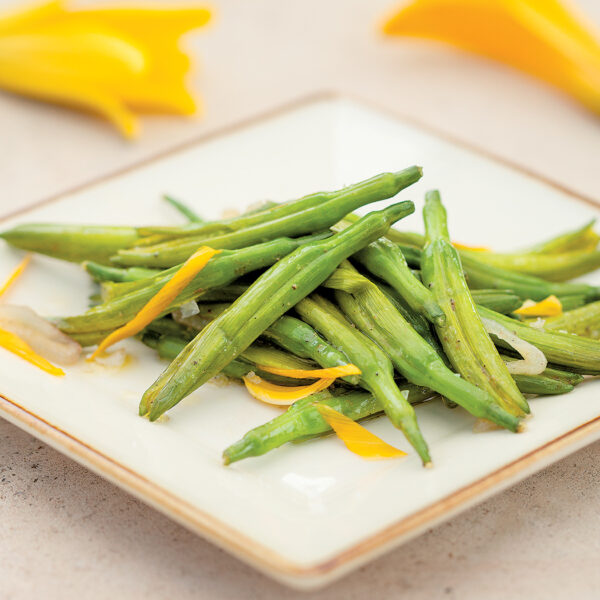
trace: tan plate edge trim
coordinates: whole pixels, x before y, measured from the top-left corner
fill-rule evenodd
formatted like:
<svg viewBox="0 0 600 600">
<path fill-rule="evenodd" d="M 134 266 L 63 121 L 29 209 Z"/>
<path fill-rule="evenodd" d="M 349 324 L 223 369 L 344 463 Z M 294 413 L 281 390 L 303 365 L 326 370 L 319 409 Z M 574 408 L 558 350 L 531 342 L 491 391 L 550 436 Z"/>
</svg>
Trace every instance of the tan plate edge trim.
<svg viewBox="0 0 600 600">
<path fill-rule="evenodd" d="M 266 547 L 264 547 L 210 515 L 188 503 L 125 466 L 58 427 L 39 417 L 9 398 L 0 393 L 0 410 L 25 427 L 28 431 L 32 430 L 55 447 L 67 449 L 70 458 L 75 457 L 86 466 L 107 477 L 114 483 L 147 502 L 150 500 L 153 506 L 161 509 L 179 522 L 210 538 L 236 555 L 247 557 L 248 548 L 252 548 L 251 563 L 264 564 L 291 573 L 295 573 L 295 565 Z"/>
<path fill-rule="evenodd" d="M 274 570 L 291 577 L 309 579 L 330 574 L 337 570 L 399 537 L 419 529 L 428 522 L 467 503 L 488 490 L 571 445 L 575 444 L 591 434 L 600 431 L 600 417 L 591 420 L 558 437 L 554 440 L 427 507 L 389 526 L 330 559 L 314 565 L 303 567 L 285 559 L 275 552 L 261 545 L 201 510 L 196 508 L 64 431 L 35 415 L 12 400 L 0 394 L 0 411 L 4 412 L 27 429 L 35 431 L 41 437 L 68 451 L 87 466 L 104 475 L 111 481 L 161 510 L 176 520 L 265 572 L 270 574 Z"/>
<path fill-rule="evenodd" d="M 49 440 L 58 448 L 63 448 L 77 456 L 78 460 L 191 529 L 223 547 L 236 556 L 271 575 L 279 573 L 292 577 L 309 579 L 330 574 L 402 536 L 422 528 L 426 523 L 471 502 L 484 492 L 511 478 L 600 430 L 600 416 L 583 424 L 509 464 L 367 538 L 328 560 L 306 567 L 297 565 L 182 500 L 62 430 L 38 417 L 4 396 L 0 395 L 0 410 L 26 429 L 35 431 L 43 438 Z M 129 166 L 98 177 L 48 198 L 0 217 L 0 222 L 57 201 L 67 196 L 102 183 L 202 143 L 314 102 L 347 98 L 412 125 L 451 143 L 503 165 L 561 191 L 576 200 L 598 208 L 600 202 L 585 196 L 520 165 L 452 136 L 412 117 L 397 113 L 391 109 L 355 95 L 333 91 L 321 91 L 222 128 L 198 136 Z"/>
</svg>

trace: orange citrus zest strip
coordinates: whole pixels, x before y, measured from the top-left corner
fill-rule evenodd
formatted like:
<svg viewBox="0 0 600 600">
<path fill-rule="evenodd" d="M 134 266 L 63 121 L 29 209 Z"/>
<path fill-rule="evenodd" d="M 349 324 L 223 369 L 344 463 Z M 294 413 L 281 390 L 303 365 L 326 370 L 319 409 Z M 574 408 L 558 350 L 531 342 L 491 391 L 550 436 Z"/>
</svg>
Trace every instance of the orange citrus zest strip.
<svg viewBox="0 0 600 600">
<path fill-rule="evenodd" d="M 326 422 L 328 423 L 350 451 L 365 459 L 376 460 L 395 458 L 406 456 L 406 453 L 401 450 L 390 445 L 348 417 L 325 404 L 315 403 L 314 405 Z"/>
<path fill-rule="evenodd" d="M 25 360 L 44 371 L 55 376 L 64 376 L 65 374 L 63 370 L 53 365 L 44 358 L 36 353 L 26 342 L 11 332 L 0 329 L 0 346 Z"/>
<path fill-rule="evenodd" d="M 30 262 L 33 254 L 27 254 L 19 264 L 13 271 L 5 282 L 0 288 L 0 296 L 2 296 L 9 288 L 21 275 L 24 271 Z"/>
<path fill-rule="evenodd" d="M 300 369 L 287 369 L 257 365 L 260 370 L 266 372 L 291 378 L 301 379 L 305 378 L 312 379 L 334 378 L 352 375 L 361 375 L 360 369 L 351 363 L 349 364 L 331 368 L 306 370 Z"/>
<path fill-rule="evenodd" d="M 283 406 L 287 406 L 292 404 L 296 401 L 311 395 L 327 388 L 334 382 L 334 378 L 320 379 L 313 384 L 302 386 L 281 386 L 266 381 L 253 373 L 249 373 L 243 379 L 247 389 L 253 397 L 263 402 L 274 405 Z"/>
<path fill-rule="evenodd" d="M 532 304 L 525 302 L 522 307 L 514 311 L 514 313 L 521 316 L 536 317 L 551 317 L 561 315 L 563 311 L 561 301 L 554 295 L 552 295 L 539 302 Z"/>
<path fill-rule="evenodd" d="M 101 343 L 88 360 L 92 360 L 112 345 L 128 337 L 135 335 L 161 314 L 173 301 L 190 282 L 206 265 L 212 257 L 221 251 L 203 245 L 199 250 L 194 253 L 159 291 L 136 315 L 133 319 L 107 336 Z"/>
</svg>

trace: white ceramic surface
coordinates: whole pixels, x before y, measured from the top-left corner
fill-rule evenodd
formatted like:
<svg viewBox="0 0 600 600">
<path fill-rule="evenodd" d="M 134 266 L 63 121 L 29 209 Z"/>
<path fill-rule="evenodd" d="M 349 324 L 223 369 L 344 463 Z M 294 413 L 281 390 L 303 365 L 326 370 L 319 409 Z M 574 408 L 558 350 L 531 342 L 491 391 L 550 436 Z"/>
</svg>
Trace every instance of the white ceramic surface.
<svg viewBox="0 0 600 600">
<path fill-rule="evenodd" d="M 424 471 L 399 432 L 382 419 L 369 425 L 374 432 L 410 452 L 405 460 L 374 463 L 355 458 L 334 438 L 288 448 L 226 468 L 220 465 L 220 451 L 246 431 L 280 412 L 254 401 L 240 387 L 206 385 L 171 411 L 163 423 L 151 424 L 135 414 L 140 395 L 164 366 L 151 351 L 134 341 L 123 344 L 135 358 L 127 368 L 115 370 L 84 364 L 69 369 L 65 379 L 52 378 L 5 352 L 0 367 L 0 410 L 6 416 L 269 574 L 292 585 L 308 587 L 327 582 L 424 528 L 600 436 L 593 422 L 600 413 L 596 382 L 585 382 L 567 397 L 535 399 L 526 432 L 517 436 L 501 431 L 474 435 L 472 417 L 460 410 L 449 411 L 435 402 L 417 409 L 420 422 L 431 449 L 436 468 Z M 37 208 L 3 225 L 34 220 L 103 223 L 175 223 L 178 216 L 159 199 L 163 191 L 185 199 L 207 217 L 216 218 L 225 208 L 242 208 L 263 198 L 283 200 L 319 189 L 333 189 L 383 171 L 420 163 L 426 169 L 423 180 L 399 196 L 417 201 L 417 212 L 399 226 L 421 230 L 419 211 L 424 190 L 439 187 L 448 208 L 453 237 L 461 242 L 507 249 L 573 227 L 598 214 L 598 209 L 526 175 L 353 102 L 334 98 L 319 100 L 170 155 Z M 85 274 L 76 266 L 39 257 L 4 301 L 29 304 L 44 315 L 63 315 L 84 311 L 93 288 Z M 9 272 L 20 254 L 4 246 L 0 247 L 0 274 Z"/>
</svg>

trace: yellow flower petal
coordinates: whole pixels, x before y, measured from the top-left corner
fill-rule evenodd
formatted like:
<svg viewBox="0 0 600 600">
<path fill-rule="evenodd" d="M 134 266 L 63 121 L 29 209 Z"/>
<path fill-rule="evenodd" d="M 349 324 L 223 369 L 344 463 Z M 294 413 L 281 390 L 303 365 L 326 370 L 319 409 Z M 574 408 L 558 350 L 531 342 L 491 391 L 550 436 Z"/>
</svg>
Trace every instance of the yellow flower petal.
<svg viewBox="0 0 600 600">
<path fill-rule="evenodd" d="M 171 278 L 159 291 L 136 315 L 131 321 L 114 331 L 104 339 L 91 356 L 90 360 L 94 359 L 112 345 L 139 332 L 161 314 L 173 301 L 189 283 L 206 265 L 212 257 L 221 251 L 204 246 L 197 251 L 175 272 Z"/>
<path fill-rule="evenodd" d="M 25 28 L 36 25 L 42 22 L 47 22 L 61 15 L 65 12 L 64 2 L 61 0 L 51 0 L 51 1 L 30 7 L 24 10 L 19 9 L 0 15 L 0 34 L 11 33 L 17 32 Z"/>
<path fill-rule="evenodd" d="M 556 86 L 571 94 L 595 110 L 600 110 L 600 46 L 588 24 L 573 14 L 567 19 L 565 15 L 566 9 L 560 9 L 556 1 L 552 0 L 547 4 L 545 0 L 415 0 L 400 11 L 385 24 L 384 31 L 389 34 L 420 37 L 439 40 L 508 64 L 527 72 Z"/>
<path fill-rule="evenodd" d="M 147 77 L 142 80 L 121 85 L 116 91 L 127 105 L 141 112 L 158 112 L 185 115 L 189 116 L 201 112 L 201 104 L 182 82 L 173 82 L 169 84 L 157 82 L 155 78 Z"/>
<path fill-rule="evenodd" d="M 29 345 L 16 335 L 10 332 L 0 329 L 0 346 L 29 362 L 35 366 L 48 373 L 55 376 L 62 376 L 65 374 L 63 370 L 53 365 L 44 358 L 33 351 Z"/>
<path fill-rule="evenodd" d="M 557 316 L 563 313 L 561 301 L 554 295 L 552 295 L 539 302 L 535 303 L 531 303 L 531 301 L 526 301 L 521 308 L 514 311 L 517 315 L 529 317 L 542 317 L 540 318 Z"/>
<path fill-rule="evenodd" d="M 274 405 L 281 406 L 288 406 L 300 399 L 307 397 L 328 387 L 334 382 L 334 378 L 324 379 L 320 379 L 313 384 L 302 386 L 281 386 L 266 381 L 253 373 L 250 373 L 243 378 L 246 388 L 253 397 L 263 402 Z"/>
<path fill-rule="evenodd" d="M 0 56 L 0 86 L 7 90 L 35 98 L 85 109 L 100 114 L 116 125 L 125 137 L 131 138 L 136 136 L 138 132 L 138 123 L 133 114 L 116 98 L 111 96 L 88 82 L 80 81 L 76 78 L 47 70 L 43 66 L 21 65 L 6 60 Z"/>
<path fill-rule="evenodd" d="M 259 365 L 258 368 L 263 371 L 282 376 L 299 379 L 310 378 L 320 379 L 325 378 L 335 378 L 353 375 L 361 375 L 360 369 L 353 364 L 349 364 L 331 368 L 319 369 L 285 369 Z"/>
<path fill-rule="evenodd" d="M 108 82 L 126 82 L 141 75 L 147 67 L 146 58 L 143 51 L 132 43 L 103 31 L 98 29 L 83 32 L 73 31 L 52 31 L 41 33 L 30 33 L 0 37 L 0 60 L 27 68 L 38 69 L 67 76 L 71 76 L 103 86 Z"/>
<path fill-rule="evenodd" d="M 316 403 L 314 405 L 324 419 L 328 423 L 350 451 L 365 459 L 376 460 L 395 458 L 406 456 L 405 452 L 388 444 L 380 438 L 369 431 L 358 423 L 332 408 L 324 404 Z"/>
<path fill-rule="evenodd" d="M 148 7 L 101 8 L 79 9 L 68 14 L 75 18 L 85 18 L 97 23 L 101 22 L 121 30 L 141 39 L 152 39 L 154 35 L 163 36 L 174 36 L 178 37 L 182 34 L 206 25 L 211 17 L 211 12 L 208 8 L 196 7 L 174 6 L 170 4 L 164 4 L 164 6 Z"/>
<path fill-rule="evenodd" d="M 208 23 L 211 12 L 205 8 L 166 4 L 153 7 L 91 8 L 69 11 L 61 1 L 53 1 L 34 8 L 9 14 L 0 20 L 0 88 L 38 98 L 85 108 L 101 113 L 114 122 L 127 137 L 133 137 L 137 129 L 136 120 L 126 107 L 149 112 L 165 112 L 186 115 L 198 113 L 198 104 L 183 80 L 191 67 L 190 57 L 179 47 L 181 35 Z"/>
<path fill-rule="evenodd" d="M 22 274 L 30 262 L 33 254 L 27 254 L 19 264 L 13 271 L 5 282 L 0 288 L 0 296 L 2 296 Z"/>
</svg>

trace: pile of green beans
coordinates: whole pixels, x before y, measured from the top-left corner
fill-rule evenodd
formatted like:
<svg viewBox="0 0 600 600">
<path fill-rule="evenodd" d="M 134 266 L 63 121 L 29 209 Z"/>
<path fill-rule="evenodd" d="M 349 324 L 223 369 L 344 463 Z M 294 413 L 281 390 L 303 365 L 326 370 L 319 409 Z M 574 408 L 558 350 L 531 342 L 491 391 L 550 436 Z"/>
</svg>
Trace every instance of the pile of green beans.
<svg viewBox="0 0 600 600">
<path fill-rule="evenodd" d="M 138 413 L 154 421 L 218 374 L 239 382 L 253 373 L 271 384 L 292 387 L 315 382 L 305 371 L 355 364 L 361 374 L 339 377 L 329 388 L 297 401 L 265 424 L 253 428 L 223 451 L 224 465 L 262 455 L 284 445 L 332 434 L 332 428 L 316 406 L 321 403 L 358 422 L 378 417 L 387 418 L 402 432 L 424 465 L 430 466 L 436 447 L 430 447 L 419 424 L 419 403 L 442 402 L 512 432 L 520 432 L 532 397 L 571 393 L 586 377 L 600 375 L 600 287 L 568 280 L 600 268 L 599 238 L 593 222 L 514 252 L 481 251 L 451 244 L 446 211 L 437 190 L 426 193 L 423 214 L 425 235 L 390 226 L 415 212 L 413 202 L 395 200 L 386 208 L 359 217 L 351 211 L 393 197 L 422 177 L 421 167 L 410 167 L 394 173 L 383 173 L 336 191 L 319 192 L 281 203 L 269 201 L 236 217 L 210 221 L 178 199 L 168 195 L 163 198 L 185 221 L 181 225 L 111 226 L 47 224 L 22 224 L 0 234 L 12 246 L 81 264 L 100 290 L 94 291 L 95 305 L 82 314 L 53 318 L 60 329 L 84 346 L 93 346 L 131 320 L 173 278 L 182 265 L 201 245 L 221 250 L 136 337 L 168 363 L 162 375 L 142 394 Z M 498 335 L 511 339 L 504 329 L 543 352 L 548 364 L 517 375 L 509 364 L 520 358 L 514 348 Z M 527 301 L 540 301 L 553 294 L 561 302 L 562 314 L 537 318 L 521 317 L 515 312 Z M 185 405 L 181 405 L 176 418 L 186 418 Z M 287 369 L 304 371 L 292 378 Z"/>
</svg>

